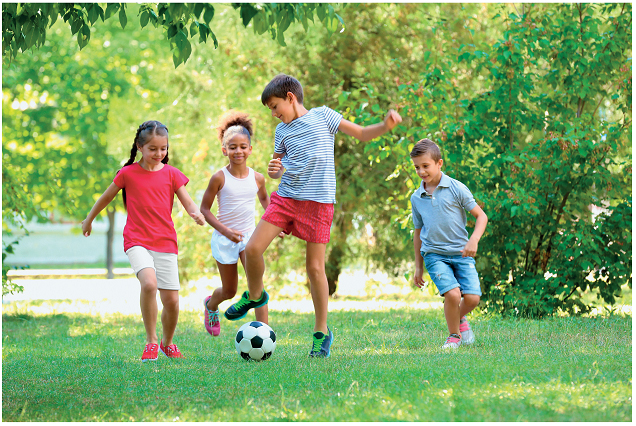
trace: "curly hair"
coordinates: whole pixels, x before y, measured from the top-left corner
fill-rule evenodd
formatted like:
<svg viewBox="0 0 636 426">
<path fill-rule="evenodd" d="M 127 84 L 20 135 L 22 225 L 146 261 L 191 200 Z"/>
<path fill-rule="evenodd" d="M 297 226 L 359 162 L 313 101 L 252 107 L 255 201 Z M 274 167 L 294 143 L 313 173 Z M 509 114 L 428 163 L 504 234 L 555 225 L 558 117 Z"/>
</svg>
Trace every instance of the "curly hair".
<svg viewBox="0 0 636 426">
<path fill-rule="evenodd" d="M 222 147 L 232 137 L 237 134 L 244 134 L 251 143 L 251 137 L 253 134 L 253 124 L 247 113 L 231 110 L 230 110 L 221 117 L 217 126 L 218 137 L 222 144 Z"/>
</svg>

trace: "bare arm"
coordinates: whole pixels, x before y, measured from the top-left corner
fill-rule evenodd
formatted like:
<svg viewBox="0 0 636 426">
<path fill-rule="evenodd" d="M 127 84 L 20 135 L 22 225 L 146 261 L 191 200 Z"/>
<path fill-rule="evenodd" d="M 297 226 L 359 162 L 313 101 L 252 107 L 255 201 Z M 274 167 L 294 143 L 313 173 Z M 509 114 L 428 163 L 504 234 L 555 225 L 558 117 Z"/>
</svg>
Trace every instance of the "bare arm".
<svg viewBox="0 0 636 426">
<path fill-rule="evenodd" d="M 234 242 L 240 242 L 244 236 L 241 233 L 222 224 L 211 211 L 212 204 L 218 193 L 222 188 L 224 184 L 224 175 L 222 171 L 218 171 L 213 175 L 203 196 L 200 209 L 207 223 L 227 238 Z"/>
<path fill-rule="evenodd" d="M 468 242 L 465 247 L 462 251 L 462 257 L 475 257 L 478 247 L 478 243 L 480 239 L 485 231 L 488 220 L 487 216 L 483 210 L 479 206 L 475 206 L 470 212 L 475 218 L 476 222 L 474 230 Z"/>
<path fill-rule="evenodd" d="M 415 285 L 421 288 L 424 284 L 423 277 L 423 258 L 420 251 L 421 247 L 421 241 L 420 239 L 421 229 L 415 229 L 414 232 L 413 240 L 415 259 L 415 267 L 416 271 L 413 279 Z"/>
<path fill-rule="evenodd" d="M 258 190 L 257 195 L 261 204 L 264 209 L 266 209 L 270 202 L 270 198 L 265 186 L 265 180 L 263 175 L 259 173 L 255 172 L 255 179 L 257 184 Z"/>
<path fill-rule="evenodd" d="M 355 138 L 363 142 L 369 141 L 392 130 L 396 125 L 402 121 L 401 116 L 394 110 L 390 110 L 385 118 L 383 122 L 363 127 L 342 118 L 338 129 L 346 134 Z"/>
<path fill-rule="evenodd" d="M 91 234 L 92 230 L 92 222 L 102 210 L 108 206 L 112 201 L 120 190 L 120 189 L 115 183 L 111 183 L 104 193 L 100 197 L 95 204 L 85 219 L 81 222 L 82 230 L 82 234 L 87 237 Z"/>
<path fill-rule="evenodd" d="M 186 189 L 184 184 L 176 192 L 177 196 L 184 207 L 189 214 L 194 220 L 197 224 L 201 226 L 205 224 L 205 219 L 198 207 L 191 198 Z"/>
<path fill-rule="evenodd" d="M 284 154 L 273 153 L 273 159 L 269 161 L 268 168 L 268 176 L 273 179 L 279 179 L 284 173 L 285 169 L 282 165 L 281 159 L 284 157 Z"/>
</svg>

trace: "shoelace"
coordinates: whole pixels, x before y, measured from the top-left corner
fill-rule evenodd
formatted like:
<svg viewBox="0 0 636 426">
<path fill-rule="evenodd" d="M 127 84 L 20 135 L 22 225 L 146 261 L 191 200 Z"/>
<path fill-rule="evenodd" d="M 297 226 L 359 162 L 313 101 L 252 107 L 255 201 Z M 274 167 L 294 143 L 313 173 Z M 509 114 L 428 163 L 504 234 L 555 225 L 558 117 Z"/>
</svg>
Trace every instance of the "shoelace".
<svg viewBox="0 0 636 426">
<path fill-rule="evenodd" d="M 446 343 L 457 343 L 461 341 L 461 339 L 459 336 L 455 335 L 450 335 L 447 339 Z"/>
<path fill-rule="evenodd" d="M 210 324 L 216 323 L 219 322 L 219 313 L 217 309 L 217 311 L 213 311 L 206 307 L 208 314 L 208 320 Z"/>
<path fill-rule="evenodd" d="M 321 349 L 322 344 L 326 338 L 326 334 L 322 339 L 317 339 L 314 337 L 313 347 L 313 351 L 315 352 L 319 352 Z"/>
<path fill-rule="evenodd" d="M 249 300 L 247 299 L 241 298 L 235 305 L 236 309 L 240 309 L 241 308 L 249 303 Z"/>
</svg>

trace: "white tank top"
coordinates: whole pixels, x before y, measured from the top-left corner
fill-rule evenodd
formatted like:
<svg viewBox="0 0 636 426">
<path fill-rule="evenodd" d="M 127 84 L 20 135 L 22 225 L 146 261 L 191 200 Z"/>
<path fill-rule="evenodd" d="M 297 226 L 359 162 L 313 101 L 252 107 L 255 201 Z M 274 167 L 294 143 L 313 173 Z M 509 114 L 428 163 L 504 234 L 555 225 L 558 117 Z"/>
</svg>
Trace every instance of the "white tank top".
<svg viewBox="0 0 636 426">
<path fill-rule="evenodd" d="M 224 172 L 225 182 L 221 190 L 217 194 L 219 208 L 218 209 L 217 218 L 223 225 L 241 232 L 250 232 L 255 229 L 255 199 L 258 189 L 255 179 L 254 171 L 248 167 L 248 176 L 242 179 L 236 178 L 228 171 L 227 166 L 220 169 Z"/>
</svg>

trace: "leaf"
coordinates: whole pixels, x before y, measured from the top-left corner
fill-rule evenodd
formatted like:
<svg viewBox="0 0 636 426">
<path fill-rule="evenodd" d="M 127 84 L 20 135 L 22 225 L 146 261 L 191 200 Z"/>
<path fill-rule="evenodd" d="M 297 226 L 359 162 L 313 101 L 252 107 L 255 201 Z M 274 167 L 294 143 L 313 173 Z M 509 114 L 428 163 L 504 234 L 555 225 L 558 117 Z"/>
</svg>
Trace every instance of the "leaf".
<svg viewBox="0 0 636 426">
<path fill-rule="evenodd" d="M 127 18 L 126 13 L 124 7 L 121 7 L 120 11 L 119 12 L 119 21 L 122 28 L 124 30 L 127 23 Z"/>
<path fill-rule="evenodd" d="M 213 6 L 212 6 L 208 4 L 206 5 L 206 9 L 204 13 L 204 20 L 209 27 L 209 25 L 210 21 L 213 19 L 215 11 Z"/>
<path fill-rule="evenodd" d="M 150 17 L 148 11 L 145 11 L 141 13 L 140 18 L 140 22 L 141 28 L 143 28 L 148 24 Z"/>
<path fill-rule="evenodd" d="M 112 16 L 119 10 L 121 6 L 117 3 L 108 3 L 105 14 L 105 19 L 109 19 Z"/>
</svg>

